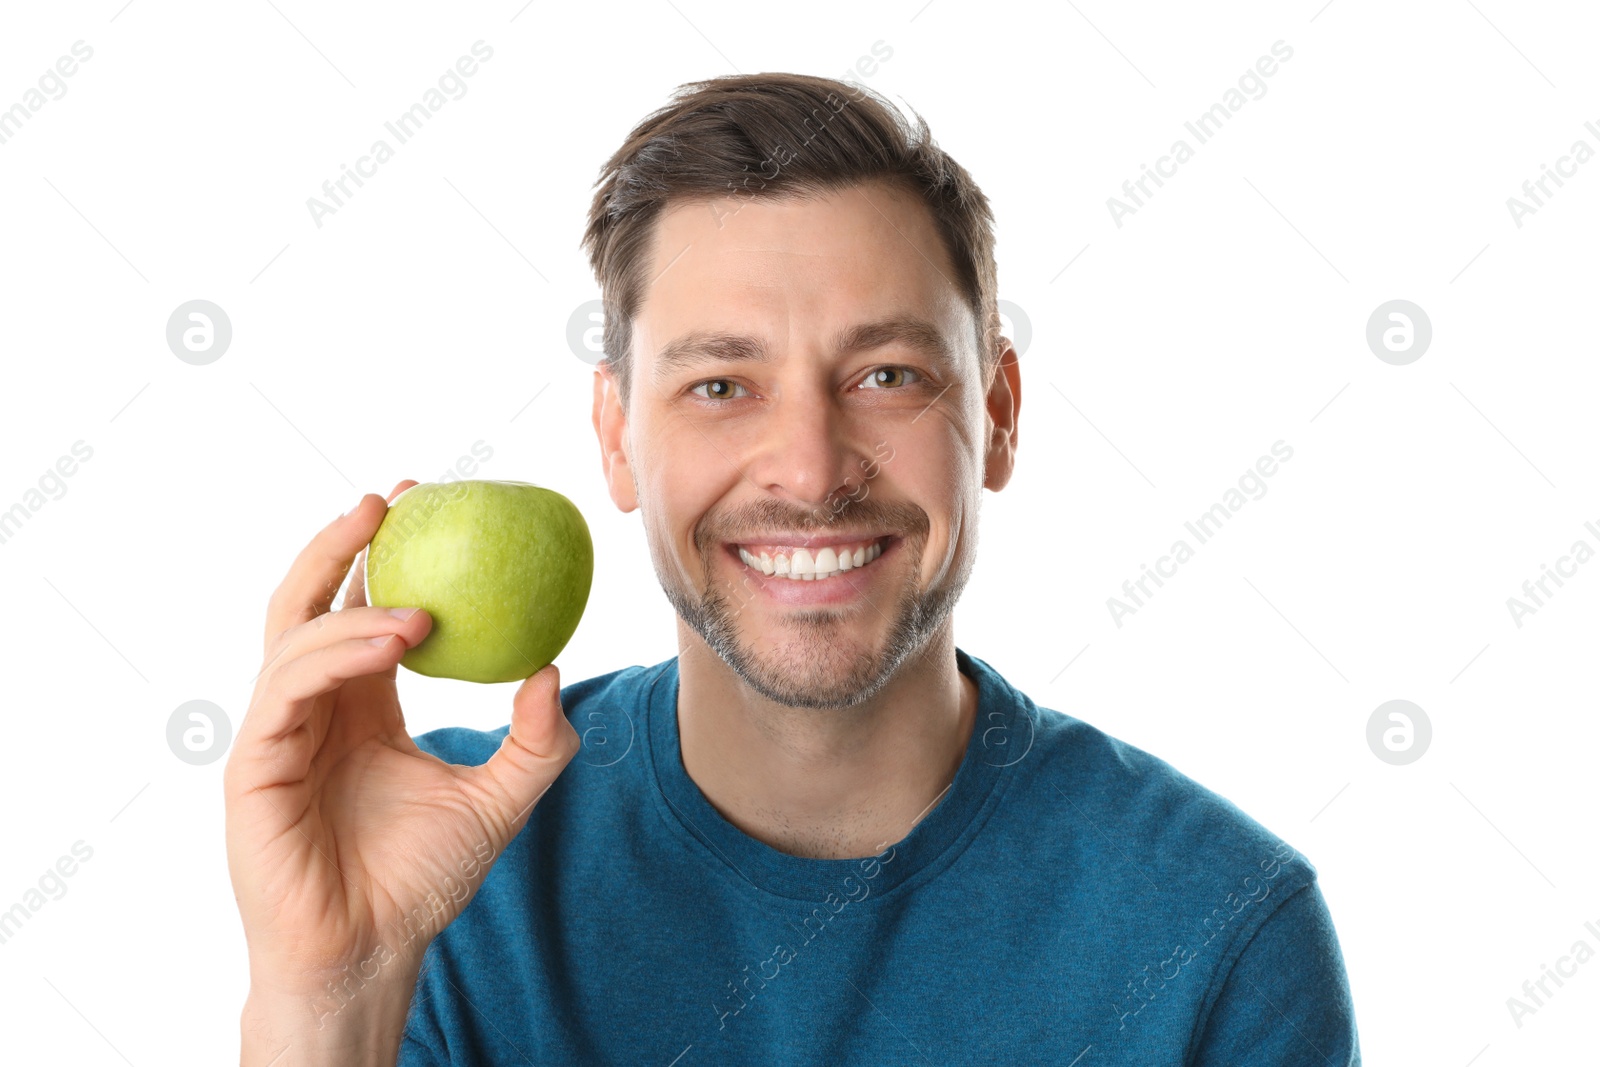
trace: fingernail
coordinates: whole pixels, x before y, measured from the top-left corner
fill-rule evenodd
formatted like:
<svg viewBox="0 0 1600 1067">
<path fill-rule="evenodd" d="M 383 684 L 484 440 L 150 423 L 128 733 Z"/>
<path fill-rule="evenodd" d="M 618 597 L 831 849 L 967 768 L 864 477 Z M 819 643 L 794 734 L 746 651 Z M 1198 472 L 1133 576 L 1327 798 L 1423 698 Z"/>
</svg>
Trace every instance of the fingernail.
<svg viewBox="0 0 1600 1067">
<path fill-rule="evenodd" d="M 409 619 L 412 616 L 420 609 L 413 607 L 407 608 L 394 608 L 388 609 L 388 613 L 398 619 L 403 620 Z"/>
<path fill-rule="evenodd" d="M 354 506 L 342 513 L 339 517 L 341 519 L 346 518 L 360 508 L 361 504 L 364 501 L 365 497 L 364 495 Z"/>
</svg>

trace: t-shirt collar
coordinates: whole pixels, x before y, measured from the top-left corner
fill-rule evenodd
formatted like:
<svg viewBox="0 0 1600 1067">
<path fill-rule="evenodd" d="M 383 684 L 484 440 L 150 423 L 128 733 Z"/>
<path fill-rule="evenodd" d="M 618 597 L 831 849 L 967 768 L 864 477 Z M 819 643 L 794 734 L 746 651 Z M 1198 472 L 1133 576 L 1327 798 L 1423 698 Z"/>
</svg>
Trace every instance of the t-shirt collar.
<svg viewBox="0 0 1600 1067">
<path fill-rule="evenodd" d="M 887 844 L 878 856 L 841 859 L 804 858 L 782 852 L 734 827 L 713 807 L 686 772 L 682 759 L 676 710 L 679 687 L 677 656 L 651 668 L 646 705 L 647 763 L 664 816 L 692 848 L 703 849 L 731 875 L 764 892 L 785 898 L 821 901 L 830 895 L 861 902 L 880 899 L 908 881 L 931 878 L 956 858 L 987 817 L 1003 791 L 999 789 L 1032 746 L 1038 715 L 1032 701 L 1008 684 L 991 666 L 956 647 L 957 668 L 975 682 L 978 692 L 976 720 L 960 766 L 947 791 L 901 840 Z"/>
</svg>

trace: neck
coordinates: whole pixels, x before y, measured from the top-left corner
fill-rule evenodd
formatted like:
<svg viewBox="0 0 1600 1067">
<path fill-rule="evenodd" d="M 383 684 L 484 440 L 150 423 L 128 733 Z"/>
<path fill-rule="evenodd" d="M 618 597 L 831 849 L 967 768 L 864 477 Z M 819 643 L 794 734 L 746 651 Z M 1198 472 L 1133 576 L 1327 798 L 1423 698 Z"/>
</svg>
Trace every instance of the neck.
<svg viewBox="0 0 1600 1067">
<path fill-rule="evenodd" d="M 920 654 L 912 656 L 874 698 L 851 709 L 796 708 L 774 703 L 748 687 L 694 632 L 679 622 L 679 674 L 678 717 L 681 754 L 686 773 L 712 805 L 736 828 L 782 852 L 810 858 L 852 858 L 876 855 L 900 839 L 943 798 L 962 761 L 976 719 L 977 687 L 957 669 L 949 618 Z"/>
</svg>

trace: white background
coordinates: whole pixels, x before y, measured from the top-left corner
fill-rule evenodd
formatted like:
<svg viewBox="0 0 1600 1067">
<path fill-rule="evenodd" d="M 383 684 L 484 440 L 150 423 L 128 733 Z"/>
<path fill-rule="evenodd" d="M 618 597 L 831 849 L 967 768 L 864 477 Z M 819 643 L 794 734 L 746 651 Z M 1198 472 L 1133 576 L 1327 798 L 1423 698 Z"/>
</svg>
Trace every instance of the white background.
<svg viewBox="0 0 1600 1067">
<path fill-rule="evenodd" d="M 629 129 L 683 81 L 741 70 L 843 75 L 880 40 L 893 52 L 864 82 L 921 113 L 994 202 L 1002 295 L 1028 315 L 1018 472 L 1004 493 L 986 494 L 980 560 L 957 615 L 957 641 L 1034 698 L 1156 753 L 1239 804 L 1315 862 L 1342 939 L 1368 1063 L 1535 1064 L 1593 1058 L 1600 961 L 1587 964 L 1518 1028 L 1505 1002 L 1600 922 L 1600 871 L 1591 816 L 1599 741 L 1592 684 L 1600 562 L 1589 562 L 1518 628 L 1505 602 L 1597 525 L 1594 304 L 1600 160 L 1588 163 L 1518 228 L 1505 202 L 1600 122 L 1592 7 L 1492 1 L 1122 5 L 943 1 L 770 7 L 706 0 L 647 0 L 591 10 L 539 0 L 441 6 L 109 1 L 8 8 L 0 38 L 0 109 L 16 103 L 80 39 L 94 55 L 0 150 L 0 349 L 4 355 L 0 511 L 17 504 L 79 439 L 94 453 L 0 550 L 7 755 L 0 910 L 11 907 L 80 839 L 94 854 L 0 951 L 0 1059 L 88 1064 L 217 1063 L 235 1056 L 247 958 L 224 862 L 220 761 L 190 767 L 167 749 L 167 718 L 185 700 L 213 700 L 239 723 L 259 664 L 266 599 L 305 540 L 364 493 L 439 476 L 481 440 L 494 451 L 477 476 L 533 481 L 565 492 L 584 512 L 596 541 L 597 575 L 585 620 L 559 661 L 564 683 L 674 655 L 672 614 L 655 581 L 638 518 L 609 504 L 589 421 L 592 369 L 567 348 L 568 316 L 599 293 L 578 246 L 593 180 Z M 1105 605 L 1280 439 L 1295 451 L 1254 499 L 1119 628 Z M 320 229 L 305 206 L 481 38 L 494 57 Z M 410 729 L 504 725 L 513 690 L 401 675 Z M 181 363 L 165 344 L 167 316 L 190 299 L 214 300 L 232 319 L 231 348 L 207 367 Z M 1372 710 L 1395 697 L 1417 702 L 1434 728 L 1427 754 L 1405 767 L 1379 761 L 1365 740 Z M 1417 362 L 1390 366 L 1366 347 L 1368 315 L 1397 297 L 1426 309 L 1434 341 Z M 1184 131 L 1281 39 L 1294 54 L 1207 144 Z M 1197 153 L 1119 228 L 1105 202 L 1182 136 Z"/>
</svg>

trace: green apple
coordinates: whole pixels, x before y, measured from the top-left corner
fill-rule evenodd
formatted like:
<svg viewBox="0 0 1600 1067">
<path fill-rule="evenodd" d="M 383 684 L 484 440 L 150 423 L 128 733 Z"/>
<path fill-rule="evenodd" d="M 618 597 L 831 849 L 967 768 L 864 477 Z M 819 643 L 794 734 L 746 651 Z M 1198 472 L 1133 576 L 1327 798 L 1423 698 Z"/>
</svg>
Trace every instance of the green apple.
<svg viewBox="0 0 1600 1067">
<path fill-rule="evenodd" d="M 594 547 L 580 511 L 561 493 L 522 481 L 466 480 L 415 484 L 396 497 L 367 549 L 365 576 L 368 604 L 380 607 L 421 607 L 432 616 L 431 631 L 399 661 L 417 674 L 486 683 L 523 680 L 554 660 L 572 636 L 585 608 L 592 581 Z"/>
</svg>

